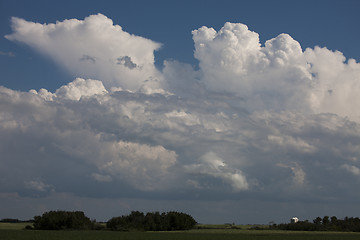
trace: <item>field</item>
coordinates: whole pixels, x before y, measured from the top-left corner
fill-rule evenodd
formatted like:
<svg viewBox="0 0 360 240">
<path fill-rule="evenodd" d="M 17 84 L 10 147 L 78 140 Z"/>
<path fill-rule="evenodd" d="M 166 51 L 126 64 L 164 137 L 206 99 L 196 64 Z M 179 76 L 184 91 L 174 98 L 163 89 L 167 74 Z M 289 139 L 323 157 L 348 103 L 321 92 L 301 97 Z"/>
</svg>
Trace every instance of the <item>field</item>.
<svg viewBox="0 0 360 240">
<path fill-rule="evenodd" d="M 279 240 L 343 240 L 360 239 L 360 233 L 345 233 L 323 232 L 298 232 L 262 230 L 226 229 L 196 229 L 188 231 L 170 232 L 125 232 L 103 231 L 49 231 L 27 230 L 22 230 L 23 224 L 8 224 L 6 225 L 0 224 L 0 240 L 64 240 L 62 239 L 71 240 L 144 240 L 226 240 L 235 240 L 239 239 L 244 240 Z"/>
<path fill-rule="evenodd" d="M 5 223 L 1 222 L 0 225 L 0 230 L 20 230 L 24 229 L 27 225 L 32 225 L 28 223 Z"/>
</svg>

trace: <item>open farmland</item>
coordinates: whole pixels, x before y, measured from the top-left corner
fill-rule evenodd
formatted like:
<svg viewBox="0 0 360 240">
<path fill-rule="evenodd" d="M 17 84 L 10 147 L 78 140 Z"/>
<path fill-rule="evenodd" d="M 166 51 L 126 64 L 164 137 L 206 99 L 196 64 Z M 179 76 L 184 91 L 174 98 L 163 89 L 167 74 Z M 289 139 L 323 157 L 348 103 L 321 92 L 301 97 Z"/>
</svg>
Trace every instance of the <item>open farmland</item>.
<svg viewBox="0 0 360 240">
<path fill-rule="evenodd" d="M 0 230 L 22 230 L 28 225 L 32 225 L 32 224 L 27 222 L 13 223 L 0 222 Z"/>
<path fill-rule="evenodd" d="M 0 240 L 61 240 L 65 239 L 70 240 L 102 240 L 116 240 L 120 239 L 125 240 L 203 240 L 233 240 L 231 239 L 252 240 L 262 239 L 271 240 L 316 240 L 320 239 L 325 240 L 345 240 L 360 239 L 360 233 L 309 232 L 284 231 L 262 230 L 221 229 L 197 229 L 186 231 L 162 232 L 130 232 L 108 231 L 57 231 L 35 230 L 25 230 L 3 229 L 0 229 Z"/>
</svg>

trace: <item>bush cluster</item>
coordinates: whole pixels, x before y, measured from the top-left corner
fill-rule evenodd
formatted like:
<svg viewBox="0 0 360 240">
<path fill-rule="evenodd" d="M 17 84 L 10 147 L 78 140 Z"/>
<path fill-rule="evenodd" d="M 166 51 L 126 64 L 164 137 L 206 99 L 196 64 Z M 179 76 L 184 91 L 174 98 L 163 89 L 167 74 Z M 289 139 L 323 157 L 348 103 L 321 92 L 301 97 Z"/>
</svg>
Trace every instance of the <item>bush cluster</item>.
<svg viewBox="0 0 360 240">
<path fill-rule="evenodd" d="M 106 224 L 107 228 L 112 230 L 125 231 L 131 231 L 135 230 L 142 231 L 162 231 L 183 230 L 187 230 L 193 228 L 197 222 L 189 215 L 184 213 L 176 212 L 161 213 L 157 212 L 149 213 L 145 214 L 141 212 L 137 211 L 133 211 L 129 215 L 111 218 Z"/>
<path fill-rule="evenodd" d="M 312 221 L 314 222 L 309 222 L 308 220 L 304 221 L 300 221 L 296 223 L 282 224 L 277 225 L 275 224 L 269 227 L 272 229 L 283 230 L 306 231 L 339 231 L 356 232 L 360 232 L 360 220 L 357 216 L 356 218 L 352 217 L 351 218 L 347 217 L 343 219 L 338 219 L 334 216 L 330 218 L 329 216 L 325 216 L 322 218 L 318 217 Z"/>
<path fill-rule="evenodd" d="M 33 225 L 34 229 L 45 230 L 59 230 L 76 229 L 80 230 L 81 229 L 92 229 L 93 225 L 94 225 L 89 218 L 85 216 L 84 212 L 80 211 L 76 211 L 72 212 L 68 211 L 49 211 L 51 212 L 46 212 L 41 216 L 35 216 Z"/>
</svg>

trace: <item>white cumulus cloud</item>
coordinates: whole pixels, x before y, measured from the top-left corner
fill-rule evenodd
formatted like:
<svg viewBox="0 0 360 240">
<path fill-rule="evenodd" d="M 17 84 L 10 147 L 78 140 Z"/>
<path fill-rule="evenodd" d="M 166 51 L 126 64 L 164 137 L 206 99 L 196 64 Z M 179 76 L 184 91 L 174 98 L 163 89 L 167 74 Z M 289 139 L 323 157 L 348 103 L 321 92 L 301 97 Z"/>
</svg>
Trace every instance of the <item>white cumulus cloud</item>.
<svg viewBox="0 0 360 240">
<path fill-rule="evenodd" d="M 198 59 L 202 76 L 201 77 L 205 84 L 210 90 L 219 92 L 223 91 L 237 94 L 247 100 L 249 108 L 254 109 L 262 109 L 267 108 L 278 109 L 282 109 L 290 107 L 305 108 L 302 102 L 307 101 L 308 87 L 306 81 L 310 76 L 307 70 L 307 64 L 303 54 L 299 43 L 286 34 L 282 34 L 275 38 L 267 41 L 264 47 L 261 46 L 258 34 L 248 29 L 245 24 L 227 23 L 217 32 L 212 28 L 203 27 L 193 31 L 193 37 L 195 44 L 195 52 L 194 56 Z"/>
<path fill-rule="evenodd" d="M 80 78 L 76 78 L 75 80 L 71 82 L 66 85 L 62 86 L 53 93 L 48 92 L 46 89 L 40 89 L 38 93 L 36 90 L 30 90 L 31 93 L 37 94 L 47 100 L 51 100 L 55 97 L 72 100 L 80 100 L 81 97 L 91 96 L 97 94 L 103 94 L 107 93 L 107 91 L 104 87 L 101 81 L 88 79 L 87 80 Z"/>
<path fill-rule="evenodd" d="M 289 109 L 308 112 L 329 112 L 357 119 L 360 115 L 359 110 L 354 104 L 360 102 L 357 92 L 360 88 L 360 64 L 353 59 L 348 60 L 338 51 L 334 52 L 324 48 L 317 47 L 303 51 L 299 43 L 287 34 L 282 34 L 265 42 L 263 47 L 260 43 L 258 34 L 248 29 L 245 24 L 227 23 L 218 31 L 205 26 L 193 31 L 193 37 L 195 44 L 195 56 L 199 61 L 201 79 L 210 91 L 233 93 L 245 99 L 247 108 L 251 110 L 261 110 L 265 109 L 282 110 Z"/>
<path fill-rule="evenodd" d="M 208 152 L 200 158 L 201 162 L 196 164 L 186 165 L 185 168 L 188 172 L 196 175 L 200 174 L 201 175 L 205 175 L 216 178 L 220 179 L 225 182 L 231 185 L 234 191 L 248 190 L 249 186 L 246 178 L 243 174 L 239 169 L 235 169 L 228 167 L 226 163 L 213 152 Z M 189 180 L 192 183 L 198 181 Z"/>
<path fill-rule="evenodd" d="M 136 90 L 144 85 L 148 85 L 155 89 L 161 87 L 161 79 L 154 65 L 154 51 L 160 48 L 160 44 L 145 38 L 127 33 L 118 25 L 114 25 L 112 20 L 101 14 L 91 15 L 83 20 L 74 19 L 70 19 L 50 24 L 43 24 L 31 22 L 20 18 L 12 17 L 12 25 L 13 33 L 5 36 L 7 39 L 24 43 L 35 49 L 45 55 L 50 57 L 61 66 L 77 77 L 100 79 L 104 82 L 105 87 L 120 87 L 131 90 Z"/>
</svg>

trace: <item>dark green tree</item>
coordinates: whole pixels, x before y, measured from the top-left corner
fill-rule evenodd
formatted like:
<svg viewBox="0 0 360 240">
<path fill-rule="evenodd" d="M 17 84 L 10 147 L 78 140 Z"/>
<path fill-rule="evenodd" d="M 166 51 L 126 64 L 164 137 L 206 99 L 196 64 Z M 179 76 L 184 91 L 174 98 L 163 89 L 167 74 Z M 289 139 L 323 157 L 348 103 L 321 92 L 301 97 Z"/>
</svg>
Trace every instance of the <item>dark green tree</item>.
<svg viewBox="0 0 360 240">
<path fill-rule="evenodd" d="M 133 211 L 130 215 L 118 217 L 114 217 L 107 222 L 107 228 L 112 230 L 127 231 L 135 230 L 142 231 L 160 231 L 183 230 L 187 230 L 193 228 L 197 222 L 189 215 L 184 213 L 174 212 L 162 213 L 161 215 L 159 212 L 151 213 L 147 213 L 145 216 L 143 212 Z"/>
<path fill-rule="evenodd" d="M 84 212 L 78 211 L 73 212 L 65 211 L 49 211 L 51 212 L 46 212 L 41 216 L 35 216 L 33 226 L 34 224 L 34 229 L 47 230 L 51 230 L 72 229 L 91 229 L 93 224 L 89 218 L 85 216 Z"/>
<path fill-rule="evenodd" d="M 300 221 L 296 223 L 282 224 L 277 225 L 273 224 L 269 229 L 287 230 L 291 230 L 312 231 L 345 231 L 360 232 L 360 218 L 346 217 L 343 219 L 339 219 L 335 216 L 330 217 L 325 215 L 323 218 L 318 217 L 311 223 L 307 221 Z"/>
<path fill-rule="evenodd" d="M 317 225 L 321 225 L 322 221 L 323 220 L 319 217 L 317 217 L 317 218 L 313 220 L 313 223 Z"/>
<path fill-rule="evenodd" d="M 322 224 L 325 226 L 329 224 L 330 223 L 329 216 L 324 216 L 322 220 Z"/>
<path fill-rule="evenodd" d="M 112 230 L 127 231 L 127 221 L 125 216 L 121 216 L 119 217 L 114 217 L 107 221 L 106 226 L 108 229 Z"/>
</svg>

